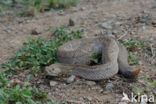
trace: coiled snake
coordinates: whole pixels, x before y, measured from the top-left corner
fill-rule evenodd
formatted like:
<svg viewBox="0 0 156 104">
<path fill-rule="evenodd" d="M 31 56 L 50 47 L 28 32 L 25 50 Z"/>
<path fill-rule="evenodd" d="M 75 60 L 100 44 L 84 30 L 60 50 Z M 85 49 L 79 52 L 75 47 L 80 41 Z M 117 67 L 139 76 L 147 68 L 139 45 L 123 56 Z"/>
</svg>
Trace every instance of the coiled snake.
<svg viewBox="0 0 156 104">
<path fill-rule="evenodd" d="M 112 38 L 108 37 L 97 37 L 95 38 L 75 39 L 64 44 L 58 48 L 58 52 L 57 53 L 58 59 L 61 64 L 60 65 L 61 67 L 59 73 L 69 73 L 72 75 L 79 76 L 86 79 L 93 80 L 98 80 L 105 79 L 109 78 L 113 76 L 119 72 L 120 73 L 124 76 L 128 78 L 133 78 L 139 74 L 140 69 L 134 69 L 128 65 L 128 53 L 125 47 L 116 40 Z M 100 54 L 101 56 L 101 64 L 91 65 L 90 65 L 92 60 L 91 57 L 93 53 Z M 48 73 L 52 73 L 53 71 L 51 70 L 54 70 L 49 68 L 46 70 Z M 67 67 L 71 67 L 70 68 L 65 68 L 65 66 Z M 69 69 L 71 70 L 69 71 L 68 69 Z"/>
</svg>

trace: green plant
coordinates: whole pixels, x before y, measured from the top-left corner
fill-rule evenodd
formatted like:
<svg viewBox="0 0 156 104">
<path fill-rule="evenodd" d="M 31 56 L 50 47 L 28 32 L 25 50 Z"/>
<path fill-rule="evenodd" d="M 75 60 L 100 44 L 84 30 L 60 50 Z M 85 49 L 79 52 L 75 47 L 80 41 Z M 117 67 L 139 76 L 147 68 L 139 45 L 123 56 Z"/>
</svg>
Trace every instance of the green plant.
<svg viewBox="0 0 156 104">
<path fill-rule="evenodd" d="M 131 52 L 129 52 L 128 55 L 128 61 L 130 65 L 135 65 L 139 64 L 138 57 L 134 54 Z"/>
<path fill-rule="evenodd" d="M 6 86 L 8 84 L 8 80 L 5 75 L 4 73 L 0 73 L 0 88 Z"/>
<path fill-rule="evenodd" d="M 33 98 L 37 100 L 43 99 L 41 100 L 47 100 L 47 93 L 40 90 L 35 87 L 34 87 L 32 91 Z"/>
<path fill-rule="evenodd" d="M 91 66 L 93 64 L 99 64 L 102 60 L 102 54 L 97 53 L 93 53 L 93 55 L 92 53 L 90 59 L 91 57 L 91 64 L 90 62 Z"/>
<path fill-rule="evenodd" d="M 128 61 L 130 65 L 134 65 L 139 64 L 138 58 L 137 55 L 136 55 L 132 52 L 135 52 L 144 48 L 144 43 L 145 42 L 134 39 L 124 39 L 126 40 L 122 40 L 121 43 L 123 43 L 123 44 L 127 49 L 129 51 L 128 54 Z"/>
<path fill-rule="evenodd" d="M 40 101 L 40 102 L 46 98 L 43 99 L 42 96 L 44 97 L 46 96 L 44 91 L 44 93 L 42 92 L 40 92 L 39 91 L 36 93 L 35 94 L 38 94 L 39 92 L 40 97 L 40 99 L 35 99 L 37 95 L 34 95 L 34 91 L 34 88 L 30 87 L 21 87 L 18 85 L 17 85 L 13 87 L 10 87 L 6 88 L 8 87 L 2 88 L 0 90 L 0 98 L 1 98 L 0 100 L 1 104 L 18 104 L 16 103 L 21 104 L 38 104 L 35 102 L 39 101 Z"/>
<path fill-rule="evenodd" d="M 146 87 L 151 90 L 152 89 L 156 88 L 156 80 L 155 80 L 151 78 L 149 77 L 151 76 L 146 75 L 144 76 L 143 76 L 142 80 L 144 80 L 146 84 Z"/>
<path fill-rule="evenodd" d="M 144 47 L 144 43 L 145 42 L 134 39 L 124 39 L 126 40 L 122 40 L 121 43 L 123 43 L 126 48 L 130 51 L 137 51 L 135 50 L 140 49 Z"/>
<path fill-rule="evenodd" d="M 22 10 L 17 13 L 18 15 L 23 16 L 35 16 L 37 13 L 42 12 L 43 12 L 45 7 L 44 2 L 44 0 L 22 0 L 20 1 L 16 1 L 21 4 L 23 8 L 22 9 Z"/>
<path fill-rule="evenodd" d="M 46 11 L 51 9 L 52 8 L 68 8 L 68 7 L 76 5 L 78 2 L 78 0 L 1 0 L 0 3 L 0 12 L 7 10 L 12 10 L 16 11 L 17 15 L 22 16 L 34 16 L 38 13 Z M 19 10 L 16 8 L 16 4 L 18 6 L 19 4 L 21 8 Z"/>
<path fill-rule="evenodd" d="M 48 0 L 49 4 L 50 7 L 57 8 L 67 8 L 71 6 L 75 6 L 78 2 L 78 0 Z"/>
<path fill-rule="evenodd" d="M 31 97 L 31 92 L 29 88 L 25 89 L 26 88 L 20 88 L 20 87 L 19 85 L 15 86 L 10 86 L 10 87 L 8 86 L 10 82 L 7 78 L 5 74 L 4 73 L 0 73 L 0 80 L 1 84 L 0 89 L 0 104 L 8 104 L 16 102 L 22 102 L 20 101 L 26 102 L 29 104 L 33 104 L 33 103 L 28 103 L 28 101 L 30 102 L 30 101 L 32 102 L 31 98 L 32 96 Z"/>
<path fill-rule="evenodd" d="M 156 80 L 155 80 L 151 78 L 150 77 L 150 76 L 145 74 L 145 75 L 140 77 L 139 80 L 144 83 L 134 83 L 130 86 L 132 86 L 132 91 L 136 94 L 142 94 L 147 93 L 154 94 L 153 91 L 154 88 L 155 90 L 156 86 Z"/>
<path fill-rule="evenodd" d="M 32 93 L 32 89 L 30 88 L 22 88 L 18 85 L 17 85 L 14 87 L 9 89 L 5 89 L 5 91 L 8 95 L 8 98 L 7 99 L 8 103 L 17 103 L 17 102 L 22 104 L 25 103 L 31 104 L 35 104 L 35 103 L 32 98 L 33 98 Z"/>
<path fill-rule="evenodd" d="M 42 104 L 46 102 L 48 102 L 45 104 L 57 104 L 55 103 L 51 100 L 50 101 L 47 97 L 47 93 L 40 90 L 35 87 L 28 86 L 26 87 L 23 86 L 23 87 L 19 85 L 11 85 L 11 82 L 4 73 L 0 73 L 0 104 Z"/>
<path fill-rule="evenodd" d="M 74 39 L 81 38 L 81 32 L 79 31 L 73 31 L 71 32 L 67 30 L 64 28 L 57 28 L 53 34 L 55 38 L 47 41 L 43 39 L 39 38 L 35 39 L 30 39 L 26 42 L 24 43 L 22 48 L 18 51 L 17 51 L 16 55 L 12 58 L 6 63 L 2 65 L 3 67 L 3 68 L 14 71 L 27 69 L 31 69 L 31 71 L 35 74 L 41 71 L 40 69 L 46 65 L 54 63 L 57 61 L 56 52 L 58 47 L 64 43 L 70 40 Z"/>
</svg>

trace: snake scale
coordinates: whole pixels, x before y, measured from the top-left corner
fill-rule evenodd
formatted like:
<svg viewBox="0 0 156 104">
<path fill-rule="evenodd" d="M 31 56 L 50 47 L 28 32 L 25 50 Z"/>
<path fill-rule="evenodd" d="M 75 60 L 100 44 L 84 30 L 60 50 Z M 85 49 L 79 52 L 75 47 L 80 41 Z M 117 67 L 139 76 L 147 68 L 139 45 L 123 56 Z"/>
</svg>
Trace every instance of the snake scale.
<svg viewBox="0 0 156 104">
<path fill-rule="evenodd" d="M 98 80 L 105 79 L 109 78 L 113 76 L 119 72 L 120 73 L 124 76 L 128 78 L 133 78 L 139 74 L 140 69 L 136 69 L 134 70 L 128 63 L 128 53 L 125 47 L 116 40 L 112 38 L 108 37 L 96 37 L 94 38 L 90 38 L 78 39 L 72 40 L 64 44 L 58 48 L 57 54 L 58 60 L 61 64 L 60 64 L 62 68 L 61 69 L 60 73 L 69 73 L 72 75 L 79 76 L 85 79 L 94 80 Z M 100 54 L 101 56 L 101 64 L 91 65 L 90 66 L 91 61 L 91 57 L 93 53 Z M 65 66 L 71 67 L 71 68 L 65 68 Z M 50 69 L 46 70 L 49 72 L 52 70 Z M 68 69 L 69 69 L 71 70 L 69 71 Z"/>
</svg>

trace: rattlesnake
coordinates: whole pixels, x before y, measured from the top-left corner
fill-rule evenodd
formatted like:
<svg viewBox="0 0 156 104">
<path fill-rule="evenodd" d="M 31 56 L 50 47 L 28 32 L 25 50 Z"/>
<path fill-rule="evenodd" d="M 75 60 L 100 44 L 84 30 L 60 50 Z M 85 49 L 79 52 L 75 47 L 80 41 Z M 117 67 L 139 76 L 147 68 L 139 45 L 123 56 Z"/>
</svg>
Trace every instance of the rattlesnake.
<svg viewBox="0 0 156 104">
<path fill-rule="evenodd" d="M 63 73 L 65 74 L 69 73 L 72 75 L 79 76 L 86 79 L 93 80 L 99 80 L 109 78 L 113 76 L 119 72 L 120 73 L 124 76 L 130 78 L 137 76 L 140 70 L 141 69 L 133 70 L 133 68 L 129 66 L 128 61 L 128 54 L 126 48 L 116 40 L 112 38 L 108 37 L 96 37 L 94 38 L 90 38 L 78 39 L 72 40 L 64 44 L 58 48 L 57 54 L 58 60 L 61 64 L 59 64 L 60 69 L 61 69 L 57 74 Z M 103 55 L 101 57 L 101 64 L 95 65 L 90 65 L 91 61 L 91 57 L 93 53 L 99 54 Z M 53 69 L 49 68 L 45 70 L 51 74 L 53 71 Z"/>
</svg>

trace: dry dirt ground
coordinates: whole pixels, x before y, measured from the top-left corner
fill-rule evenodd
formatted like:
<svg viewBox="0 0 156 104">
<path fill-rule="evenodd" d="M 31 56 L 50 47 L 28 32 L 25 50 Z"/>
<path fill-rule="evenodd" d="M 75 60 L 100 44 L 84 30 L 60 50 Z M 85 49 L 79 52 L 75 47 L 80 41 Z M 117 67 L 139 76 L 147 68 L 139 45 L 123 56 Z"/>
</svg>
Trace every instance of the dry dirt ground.
<svg viewBox="0 0 156 104">
<path fill-rule="evenodd" d="M 68 26 L 68 22 L 70 18 L 75 21 L 75 25 L 68 28 L 75 29 L 82 29 L 84 32 L 84 37 L 90 37 L 95 36 L 100 34 L 105 35 L 114 35 L 118 38 L 132 38 L 139 39 L 151 42 L 154 50 L 156 35 L 156 26 L 155 28 L 156 20 L 156 0 L 81 0 L 79 4 L 75 7 L 71 7 L 70 9 L 64 10 L 53 11 L 40 14 L 35 17 L 18 17 L 10 15 L 1 16 L 0 21 L 0 63 L 4 63 L 9 58 L 21 47 L 23 42 L 29 37 L 43 37 L 47 39 L 51 37 L 51 31 L 48 29 L 54 29 L 57 27 Z M 117 75 L 110 79 L 96 82 L 79 79 L 75 82 L 71 84 L 67 84 L 63 81 L 57 81 L 57 85 L 50 87 L 47 83 L 44 78 L 36 82 L 38 87 L 44 90 L 49 92 L 49 97 L 57 101 L 64 102 L 68 104 L 118 104 L 122 97 L 122 93 L 126 91 L 129 95 L 133 85 L 139 84 L 143 86 L 145 84 L 145 80 L 141 79 L 143 76 L 147 75 L 154 80 L 156 80 L 156 71 L 155 66 L 154 55 L 151 57 L 143 55 L 146 53 L 140 53 L 139 58 L 142 68 L 141 73 L 137 81 L 132 82 L 126 79 L 122 78 Z M 33 29 L 40 33 L 37 35 L 31 35 Z M 105 88 L 110 86 L 110 87 L 114 86 L 113 89 Z"/>
</svg>

